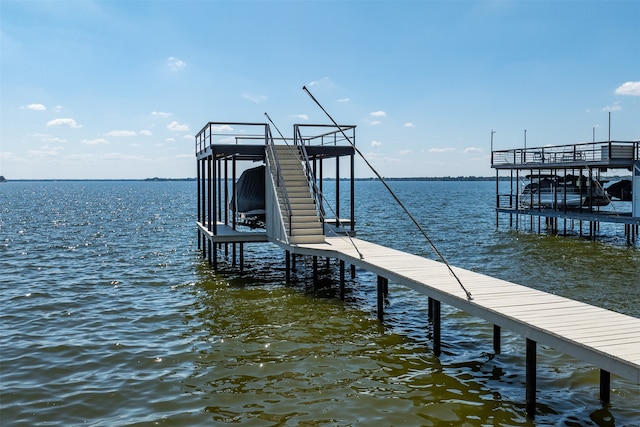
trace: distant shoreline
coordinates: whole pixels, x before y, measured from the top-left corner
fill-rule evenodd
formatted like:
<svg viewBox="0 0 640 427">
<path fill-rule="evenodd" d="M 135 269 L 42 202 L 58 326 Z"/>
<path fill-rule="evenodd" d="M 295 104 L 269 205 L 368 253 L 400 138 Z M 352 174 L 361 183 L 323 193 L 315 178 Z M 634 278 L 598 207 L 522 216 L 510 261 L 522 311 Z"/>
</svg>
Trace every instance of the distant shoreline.
<svg viewBox="0 0 640 427">
<path fill-rule="evenodd" d="M 166 182 L 197 181 L 197 178 L 165 178 L 153 177 L 155 178 L 133 179 L 43 179 L 17 179 L 2 181 L 7 183 L 10 182 Z M 455 177 L 448 176 L 446 177 L 384 177 L 384 181 L 495 181 L 496 177 L 459 176 Z M 379 179 L 374 177 L 368 178 L 355 178 L 354 181 L 379 181 Z M 614 176 L 606 178 L 610 181 L 628 178 L 628 176 Z M 510 177 L 500 176 L 498 181 L 509 181 Z M 325 181 L 335 181 L 335 178 L 324 178 Z M 340 178 L 340 181 L 349 181 L 349 178 Z"/>
<path fill-rule="evenodd" d="M 155 178 L 131 179 L 94 179 L 90 178 L 84 179 L 19 179 L 8 180 L 5 182 L 94 182 L 153 182 L 176 181 L 197 181 L 197 178 L 163 178 L 153 177 Z M 496 177 L 490 177 L 461 176 L 457 177 L 384 177 L 384 181 L 494 181 Z M 354 181 L 377 181 L 380 179 L 373 177 L 368 178 L 355 178 Z M 335 181 L 335 178 L 324 178 L 325 181 Z M 340 181 L 349 181 L 349 178 L 340 178 Z"/>
</svg>

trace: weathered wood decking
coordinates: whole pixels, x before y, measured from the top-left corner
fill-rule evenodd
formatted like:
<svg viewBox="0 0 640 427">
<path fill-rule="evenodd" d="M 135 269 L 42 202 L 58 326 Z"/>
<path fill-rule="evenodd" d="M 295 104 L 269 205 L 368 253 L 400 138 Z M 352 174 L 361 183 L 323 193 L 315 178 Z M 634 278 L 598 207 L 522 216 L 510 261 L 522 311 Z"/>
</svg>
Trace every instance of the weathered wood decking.
<svg viewBox="0 0 640 427">
<path fill-rule="evenodd" d="M 640 385 L 640 319 L 467 270 L 453 267 L 454 272 L 473 296 L 473 300 L 468 300 L 465 293 L 443 263 L 407 253 L 358 239 L 349 239 L 342 237 L 327 237 L 324 244 L 279 245 L 295 254 L 336 258 L 366 270 L 442 302 L 484 319 L 498 326 L 509 329 L 531 340 L 543 344 L 634 382 Z M 354 243 L 363 256 L 362 259 L 354 247 Z"/>
</svg>

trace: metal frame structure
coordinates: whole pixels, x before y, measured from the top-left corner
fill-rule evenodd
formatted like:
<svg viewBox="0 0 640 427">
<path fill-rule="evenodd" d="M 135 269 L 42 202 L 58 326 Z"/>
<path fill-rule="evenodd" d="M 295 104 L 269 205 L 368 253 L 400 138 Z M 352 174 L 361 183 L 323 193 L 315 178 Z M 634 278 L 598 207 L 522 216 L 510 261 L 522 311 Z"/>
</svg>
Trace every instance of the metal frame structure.
<svg viewBox="0 0 640 427">
<path fill-rule="evenodd" d="M 607 212 L 594 205 L 581 206 L 578 210 L 569 208 L 565 202 L 549 207 L 531 202 L 529 207 L 523 205 L 520 190 L 520 182 L 526 175 L 539 176 L 550 174 L 565 178 L 569 175 L 586 176 L 587 182 L 598 183 L 601 179 L 601 173 L 613 168 L 631 171 L 640 160 L 640 141 L 605 141 L 598 142 L 500 150 L 492 150 L 491 159 L 491 167 L 496 170 L 496 227 L 498 227 L 500 214 L 509 214 L 509 226 L 519 229 L 522 215 L 529 216 L 529 227 L 532 231 L 536 228 L 534 218 L 538 217 L 537 226 L 538 233 L 542 228 L 542 218 L 549 229 L 555 233 L 559 232 L 559 220 L 563 220 L 563 234 L 567 234 L 567 222 L 578 222 L 580 236 L 585 235 L 592 239 L 596 238 L 601 222 L 624 224 L 628 243 L 635 241 L 640 227 L 640 213 L 624 211 Z M 501 182 L 504 188 L 504 181 L 509 181 L 508 189 L 501 191 Z M 588 223 L 588 232 L 583 229 L 583 223 Z M 508 175 L 500 175 L 501 172 L 508 172 Z M 640 192 L 640 188 L 635 188 L 635 193 Z"/>
<path fill-rule="evenodd" d="M 248 122 L 209 122 L 195 135 L 195 151 L 197 162 L 197 199 L 198 247 L 213 267 L 217 270 L 218 251 L 224 245 L 225 258 L 231 245 L 232 252 L 231 265 L 236 266 L 237 244 L 240 248 L 240 266 L 242 270 L 244 255 L 244 243 L 258 243 L 271 241 L 269 230 L 264 232 L 248 231 L 238 224 L 236 207 L 228 205 L 237 193 L 236 185 L 238 174 L 247 163 L 271 164 L 274 168 L 274 179 L 280 183 L 279 163 L 273 147 L 277 145 L 289 145 L 294 149 L 300 150 L 304 160 L 310 189 L 316 200 L 323 226 L 355 235 L 355 178 L 354 161 L 355 125 L 294 124 L 294 138 L 274 138 L 269 124 Z M 324 207 L 328 203 L 322 192 L 325 180 L 323 164 L 330 159 L 335 159 L 335 204 L 329 207 L 330 213 L 335 213 L 336 218 L 328 218 Z M 349 192 L 347 196 L 350 201 L 347 219 L 340 218 L 342 188 L 341 183 L 341 160 L 344 156 L 349 158 Z M 343 135 L 347 135 L 348 144 Z M 289 230 L 291 225 L 289 217 Z"/>
</svg>

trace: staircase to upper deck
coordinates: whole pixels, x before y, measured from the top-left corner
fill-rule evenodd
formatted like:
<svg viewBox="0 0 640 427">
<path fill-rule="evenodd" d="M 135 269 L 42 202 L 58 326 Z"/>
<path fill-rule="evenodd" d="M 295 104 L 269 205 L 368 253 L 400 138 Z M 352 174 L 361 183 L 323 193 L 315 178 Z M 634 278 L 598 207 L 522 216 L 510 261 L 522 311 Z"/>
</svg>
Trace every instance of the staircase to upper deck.
<svg viewBox="0 0 640 427">
<path fill-rule="evenodd" d="M 284 230 L 289 244 L 320 243 L 325 242 L 323 227 L 316 206 L 315 200 L 311 193 L 308 180 L 304 169 L 300 151 L 296 146 L 283 145 L 279 146 L 271 145 L 275 152 L 272 161 L 278 165 L 272 165 L 268 169 L 272 176 L 272 180 L 275 184 L 275 190 L 282 219 Z"/>
</svg>

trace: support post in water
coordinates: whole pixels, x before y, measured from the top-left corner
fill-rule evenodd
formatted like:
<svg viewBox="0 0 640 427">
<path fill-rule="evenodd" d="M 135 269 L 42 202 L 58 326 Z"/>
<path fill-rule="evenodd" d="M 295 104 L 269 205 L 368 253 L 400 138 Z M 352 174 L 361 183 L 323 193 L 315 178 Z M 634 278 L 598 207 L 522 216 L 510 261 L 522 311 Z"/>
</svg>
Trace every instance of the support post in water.
<svg viewBox="0 0 640 427">
<path fill-rule="evenodd" d="M 342 260 L 339 261 L 340 275 L 340 299 L 344 301 L 345 295 L 345 262 Z"/>
<path fill-rule="evenodd" d="M 285 251 L 285 278 L 286 284 L 290 284 L 291 278 L 291 255 L 290 251 Z"/>
<path fill-rule="evenodd" d="M 212 258 L 212 263 L 214 272 L 215 271 L 217 271 L 218 267 L 218 259 L 217 261 L 218 255 L 218 250 L 216 246 L 213 242 L 209 241 L 210 259 Z"/>
<path fill-rule="evenodd" d="M 500 326 L 494 324 L 493 327 L 493 345 L 494 353 L 496 354 L 500 354 L 501 352 L 501 330 Z"/>
<path fill-rule="evenodd" d="M 382 321 L 384 315 L 383 311 L 384 307 L 384 282 L 386 279 L 380 276 L 377 276 L 377 316 L 380 321 Z"/>
<path fill-rule="evenodd" d="M 433 347 L 435 356 L 439 357 L 441 353 L 441 302 L 432 298 L 432 313 L 433 335 Z"/>
<path fill-rule="evenodd" d="M 536 401 L 536 342 L 528 338 L 526 340 L 526 414 L 533 419 L 535 417 Z"/>
<path fill-rule="evenodd" d="M 236 243 L 233 243 L 232 246 L 232 266 L 235 267 L 236 265 L 237 252 L 236 249 Z"/>
<path fill-rule="evenodd" d="M 318 273 L 318 258 L 317 256 L 313 256 L 312 258 L 313 270 L 313 281 L 315 285 L 317 283 Z"/>
<path fill-rule="evenodd" d="M 610 372 L 602 369 L 600 371 L 600 399 L 603 404 L 607 404 L 610 403 Z"/>
</svg>

